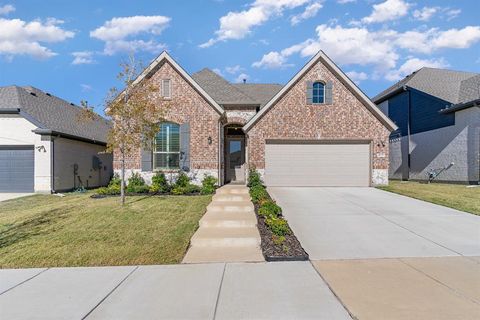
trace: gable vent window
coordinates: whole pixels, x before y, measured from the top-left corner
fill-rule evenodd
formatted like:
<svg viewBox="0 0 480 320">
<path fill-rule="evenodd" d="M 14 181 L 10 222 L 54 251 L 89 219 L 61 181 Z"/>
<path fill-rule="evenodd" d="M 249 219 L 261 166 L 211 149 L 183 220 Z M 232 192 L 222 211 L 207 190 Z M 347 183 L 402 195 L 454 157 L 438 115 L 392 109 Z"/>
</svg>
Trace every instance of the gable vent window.
<svg viewBox="0 0 480 320">
<path fill-rule="evenodd" d="M 169 79 L 165 79 L 163 80 L 162 81 L 162 96 L 165 98 L 171 98 L 171 80 Z"/>
<path fill-rule="evenodd" d="M 325 84 L 321 82 L 314 82 L 313 85 L 312 102 L 315 104 L 325 103 Z"/>
<path fill-rule="evenodd" d="M 306 99 L 307 104 L 311 105 L 312 104 L 326 104 L 328 105 L 333 103 L 332 82 L 314 81 L 316 82 L 307 81 L 307 86 Z"/>
</svg>

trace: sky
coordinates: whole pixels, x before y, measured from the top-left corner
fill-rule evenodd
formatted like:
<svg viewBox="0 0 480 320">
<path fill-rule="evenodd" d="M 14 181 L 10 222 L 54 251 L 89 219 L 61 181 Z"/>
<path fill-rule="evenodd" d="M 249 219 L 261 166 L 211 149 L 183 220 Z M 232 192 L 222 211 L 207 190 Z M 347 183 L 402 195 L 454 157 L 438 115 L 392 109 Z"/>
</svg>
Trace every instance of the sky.
<svg viewBox="0 0 480 320">
<path fill-rule="evenodd" d="M 87 0 L 79 1 L 51 0 L 0 0 L 0 86 L 13 85 L 31 85 L 76 104 L 85 99 L 98 113 L 103 113 L 104 100 L 111 87 L 122 88 L 116 76 L 120 70 L 119 64 L 133 54 L 146 65 L 165 49 L 190 74 L 208 67 L 232 82 L 269 83 L 286 84 L 319 49 L 330 56 L 357 85 L 371 97 L 412 72 L 424 66 L 474 72 L 480 72 L 480 1 L 476 0 L 277 0 L 194 0 L 188 1 L 148 0 L 122 1 Z"/>
</svg>

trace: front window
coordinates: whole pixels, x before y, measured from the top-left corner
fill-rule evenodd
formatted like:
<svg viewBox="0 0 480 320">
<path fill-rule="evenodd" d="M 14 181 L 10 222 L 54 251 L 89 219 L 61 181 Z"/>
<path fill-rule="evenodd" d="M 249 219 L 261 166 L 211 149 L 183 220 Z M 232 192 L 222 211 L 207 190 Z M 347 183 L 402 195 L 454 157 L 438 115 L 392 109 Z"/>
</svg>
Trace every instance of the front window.
<svg viewBox="0 0 480 320">
<path fill-rule="evenodd" d="M 160 130 L 157 134 L 154 140 L 153 157 L 154 169 L 179 169 L 180 155 L 180 126 L 176 124 L 172 123 L 161 123 L 160 126 Z"/>
<path fill-rule="evenodd" d="M 315 104 L 321 104 L 325 102 L 325 87 L 324 83 L 320 82 L 315 82 L 313 85 L 313 89 L 312 102 Z"/>
</svg>

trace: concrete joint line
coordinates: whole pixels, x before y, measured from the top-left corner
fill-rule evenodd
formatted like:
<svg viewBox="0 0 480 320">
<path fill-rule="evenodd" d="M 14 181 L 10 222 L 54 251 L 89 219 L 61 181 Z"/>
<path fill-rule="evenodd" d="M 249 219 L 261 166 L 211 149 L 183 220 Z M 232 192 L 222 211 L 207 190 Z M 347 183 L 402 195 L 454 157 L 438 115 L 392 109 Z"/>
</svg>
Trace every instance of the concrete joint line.
<svg viewBox="0 0 480 320">
<path fill-rule="evenodd" d="M 401 258 L 398 260 L 407 266 L 411 268 L 425 276 L 431 279 L 437 283 L 445 287 L 461 298 L 467 299 L 473 303 L 480 305 L 480 303 L 474 299 L 464 295 L 463 293 L 451 287 L 437 279 L 421 270 L 413 266 Z"/>
<path fill-rule="evenodd" d="M 47 268 L 41 271 L 29 278 L 17 284 L 12 287 L 7 289 L 2 292 L 0 292 L 0 296 L 1 295 L 23 284 L 29 281 L 38 276 L 46 271 L 50 269 L 51 268 Z"/>
<path fill-rule="evenodd" d="M 366 211 L 379 217 L 415 235 L 434 244 L 454 253 L 460 256 L 464 256 L 462 254 L 441 244 L 436 242 L 417 233 L 403 226 L 398 223 L 387 218 L 359 204 L 353 202 L 345 198 L 344 200 L 352 204 L 360 207 Z"/>
<path fill-rule="evenodd" d="M 223 284 L 224 277 L 227 263 L 224 263 L 224 265 L 221 279 L 217 296 L 217 299 L 216 299 L 214 312 L 213 319 L 214 320 L 216 319 L 217 310 L 220 297 L 221 291 Z"/>
<path fill-rule="evenodd" d="M 315 267 L 312 262 L 311 260 L 308 260 L 314 270 L 321 279 L 327 286 L 334 296 L 339 302 L 346 311 L 350 316 L 353 320 L 359 320 L 348 308 L 344 302 L 342 300 L 337 294 L 327 281 Z"/>
<path fill-rule="evenodd" d="M 81 318 L 81 320 L 83 320 L 85 319 L 97 308 L 122 284 L 140 267 L 138 266 L 137 266 L 125 276 L 111 291 L 107 293 L 107 295 L 98 302 L 86 315 Z"/>
</svg>

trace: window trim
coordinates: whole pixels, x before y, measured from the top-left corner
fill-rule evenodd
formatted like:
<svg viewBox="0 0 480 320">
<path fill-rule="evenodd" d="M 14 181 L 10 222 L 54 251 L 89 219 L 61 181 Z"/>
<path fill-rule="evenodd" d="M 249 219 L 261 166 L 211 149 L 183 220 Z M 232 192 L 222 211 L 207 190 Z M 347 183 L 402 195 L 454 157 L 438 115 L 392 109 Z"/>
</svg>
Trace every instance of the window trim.
<svg viewBox="0 0 480 320">
<path fill-rule="evenodd" d="M 162 97 L 166 99 L 171 99 L 172 97 L 172 84 L 171 79 L 162 79 Z M 167 96 L 165 93 L 165 83 L 168 82 L 168 87 L 169 91 Z"/>
<path fill-rule="evenodd" d="M 326 82 L 321 80 L 314 80 L 312 84 L 312 104 L 318 105 L 325 104 L 326 98 Z M 314 101 L 315 95 L 315 84 L 322 84 L 323 88 L 323 100 L 320 102 L 316 102 Z"/>
<path fill-rule="evenodd" d="M 152 171 L 175 171 L 180 170 L 181 145 L 180 130 L 180 125 L 176 123 L 167 121 L 159 123 L 160 129 L 153 140 L 152 151 Z M 167 147 L 167 151 L 156 151 L 156 136 L 160 133 L 164 124 L 174 125 L 178 127 L 178 144 L 179 146 L 178 151 L 173 151 L 175 152 L 170 151 L 170 126 L 167 126 L 167 137 L 166 141 Z M 178 155 L 178 166 L 174 167 L 156 167 L 156 157 L 160 154 L 165 154 L 170 155 L 168 154 Z"/>
</svg>

